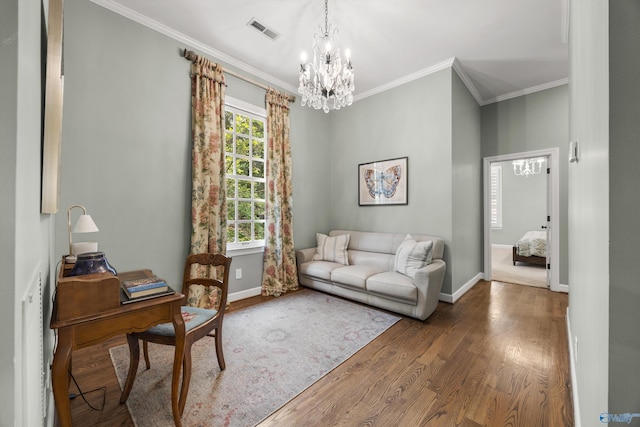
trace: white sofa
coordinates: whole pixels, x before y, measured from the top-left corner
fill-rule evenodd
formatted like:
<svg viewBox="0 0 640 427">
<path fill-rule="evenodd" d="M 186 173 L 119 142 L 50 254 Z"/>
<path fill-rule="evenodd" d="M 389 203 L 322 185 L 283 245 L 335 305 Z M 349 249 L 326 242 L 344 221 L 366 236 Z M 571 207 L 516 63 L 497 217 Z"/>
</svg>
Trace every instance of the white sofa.
<svg viewBox="0 0 640 427">
<path fill-rule="evenodd" d="M 338 262 L 333 261 L 315 247 L 296 251 L 297 264 L 300 284 L 305 286 L 419 319 L 424 320 L 433 313 L 437 306 L 447 266 L 443 260 L 444 240 L 437 237 L 425 235 L 370 232 L 343 230 L 333 230 L 328 234 L 329 239 L 323 240 L 322 250 L 325 241 L 336 246 L 336 239 L 348 240 L 347 256 L 348 266 L 343 258 L 337 258 Z M 399 260 L 406 262 L 407 244 L 407 237 L 417 242 L 433 242 L 414 246 L 431 247 L 431 252 L 423 267 L 411 271 L 406 269 L 406 265 L 398 265 Z M 395 256 L 402 244 L 402 250 Z"/>
</svg>

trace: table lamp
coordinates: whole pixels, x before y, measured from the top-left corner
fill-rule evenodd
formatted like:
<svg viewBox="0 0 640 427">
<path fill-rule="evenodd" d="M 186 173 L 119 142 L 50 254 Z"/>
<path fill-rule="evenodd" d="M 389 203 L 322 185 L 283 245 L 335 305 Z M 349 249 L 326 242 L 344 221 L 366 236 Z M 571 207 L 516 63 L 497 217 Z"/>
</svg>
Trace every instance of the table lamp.
<svg viewBox="0 0 640 427">
<path fill-rule="evenodd" d="M 95 223 L 87 212 L 84 206 L 78 205 L 73 205 L 68 208 L 68 225 L 69 247 L 69 255 L 65 258 L 65 262 L 70 263 L 75 263 L 76 259 L 76 255 L 80 253 L 93 252 L 97 252 L 97 242 L 84 242 L 72 243 L 72 233 L 82 233 L 97 232 L 99 230 Z M 78 219 L 72 231 L 71 226 L 71 211 L 75 208 L 81 208 L 84 212 Z"/>
</svg>

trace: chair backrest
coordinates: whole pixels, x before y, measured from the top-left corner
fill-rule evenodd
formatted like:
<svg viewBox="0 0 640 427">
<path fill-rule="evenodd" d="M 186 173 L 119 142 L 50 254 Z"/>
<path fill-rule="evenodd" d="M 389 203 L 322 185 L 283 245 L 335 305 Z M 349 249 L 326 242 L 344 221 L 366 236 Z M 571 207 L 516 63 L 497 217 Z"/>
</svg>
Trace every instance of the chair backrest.
<svg viewBox="0 0 640 427">
<path fill-rule="evenodd" d="M 189 255 L 186 260 L 184 270 L 182 291 L 185 296 L 184 304 L 204 308 L 215 309 L 222 313 L 224 312 L 227 302 L 229 277 L 230 266 L 232 258 L 222 254 L 202 253 Z"/>
</svg>

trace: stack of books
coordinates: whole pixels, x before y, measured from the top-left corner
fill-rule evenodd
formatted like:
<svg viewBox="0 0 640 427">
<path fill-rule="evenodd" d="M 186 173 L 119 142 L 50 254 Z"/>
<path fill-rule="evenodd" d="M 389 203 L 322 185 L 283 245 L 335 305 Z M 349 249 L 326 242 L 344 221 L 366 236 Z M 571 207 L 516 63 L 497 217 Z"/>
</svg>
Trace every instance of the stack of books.
<svg viewBox="0 0 640 427">
<path fill-rule="evenodd" d="M 167 293 L 170 289 L 165 281 L 157 277 L 153 276 L 154 277 L 149 277 L 123 281 L 122 284 L 122 288 L 124 292 L 129 299 L 144 297 L 154 296 Z"/>
</svg>

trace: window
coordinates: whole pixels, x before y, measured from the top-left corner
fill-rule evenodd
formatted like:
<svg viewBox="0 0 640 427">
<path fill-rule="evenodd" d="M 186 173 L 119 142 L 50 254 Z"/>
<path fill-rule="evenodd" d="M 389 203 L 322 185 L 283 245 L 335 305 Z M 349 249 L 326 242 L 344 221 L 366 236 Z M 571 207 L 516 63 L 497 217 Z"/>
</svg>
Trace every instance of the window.
<svg viewBox="0 0 640 427">
<path fill-rule="evenodd" d="M 227 250 L 265 246 L 265 166 L 267 141 L 266 128 L 266 110 L 227 97 L 225 108 L 225 168 L 227 184 Z"/>
<path fill-rule="evenodd" d="M 498 165 L 491 165 L 490 193 L 491 195 L 490 205 L 491 223 L 492 228 L 498 229 L 502 228 L 502 166 Z"/>
</svg>

